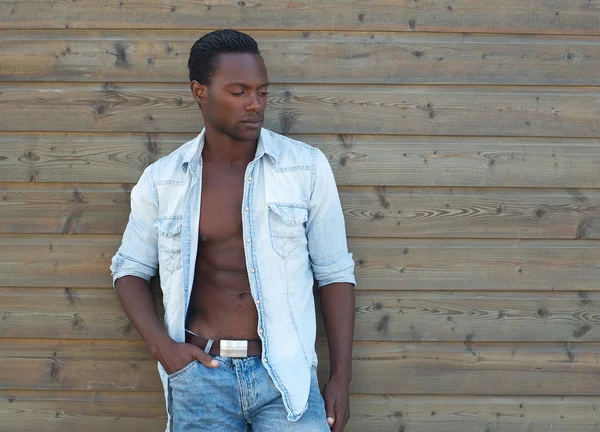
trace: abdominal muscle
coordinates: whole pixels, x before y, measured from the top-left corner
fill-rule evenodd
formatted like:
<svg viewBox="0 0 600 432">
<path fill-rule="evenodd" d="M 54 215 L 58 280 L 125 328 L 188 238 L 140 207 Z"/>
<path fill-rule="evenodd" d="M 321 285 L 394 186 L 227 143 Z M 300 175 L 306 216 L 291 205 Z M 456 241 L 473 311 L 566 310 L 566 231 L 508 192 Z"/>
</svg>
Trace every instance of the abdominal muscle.
<svg viewBox="0 0 600 432">
<path fill-rule="evenodd" d="M 243 240 L 241 233 L 227 239 L 200 239 L 186 327 L 187 329 L 200 336 L 217 340 L 222 339 L 245 339 L 249 340 L 258 339 L 257 329 L 258 317 L 255 303 L 251 293 L 245 261 Z"/>
</svg>

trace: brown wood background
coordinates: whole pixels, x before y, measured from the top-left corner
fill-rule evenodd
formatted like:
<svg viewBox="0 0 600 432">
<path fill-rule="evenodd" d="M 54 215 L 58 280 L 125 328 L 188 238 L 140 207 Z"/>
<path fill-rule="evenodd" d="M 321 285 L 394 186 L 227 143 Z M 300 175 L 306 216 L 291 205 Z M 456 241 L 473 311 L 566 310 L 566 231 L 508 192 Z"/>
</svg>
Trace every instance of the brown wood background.
<svg viewBox="0 0 600 432">
<path fill-rule="evenodd" d="M 201 129 L 201 116 L 188 91 L 186 62 L 192 42 L 211 29 L 230 27 L 247 31 L 259 41 L 272 82 L 266 126 L 320 147 L 329 158 L 339 184 L 358 281 L 350 432 L 468 432 L 580 432 L 600 429 L 600 0 L 506 0 L 500 1 L 442 0 L 305 1 L 77 0 L 0 1 L 0 429 L 8 431 L 162 431 L 165 419 L 162 394 L 155 363 L 122 311 L 110 283 L 109 262 L 118 245 L 129 210 L 129 192 L 145 166 L 178 147 Z M 320 375 L 327 375 L 327 349 L 319 322 Z"/>
</svg>

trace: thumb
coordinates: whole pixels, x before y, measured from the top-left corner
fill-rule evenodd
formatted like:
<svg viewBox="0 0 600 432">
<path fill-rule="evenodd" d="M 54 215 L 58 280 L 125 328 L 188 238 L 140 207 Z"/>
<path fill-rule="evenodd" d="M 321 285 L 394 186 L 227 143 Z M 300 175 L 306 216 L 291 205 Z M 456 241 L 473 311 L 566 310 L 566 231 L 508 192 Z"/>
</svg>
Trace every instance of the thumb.
<svg viewBox="0 0 600 432">
<path fill-rule="evenodd" d="M 327 422 L 329 426 L 333 426 L 335 422 L 334 405 L 334 401 L 328 398 L 327 397 L 326 404 L 326 410 Z"/>
<path fill-rule="evenodd" d="M 194 349 L 194 358 L 200 362 L 205 366 L 211 368 L 215 368 L 219 365 L 218 361 L 198 347 L 197 346 L 195 351 Z"/>
</svg>

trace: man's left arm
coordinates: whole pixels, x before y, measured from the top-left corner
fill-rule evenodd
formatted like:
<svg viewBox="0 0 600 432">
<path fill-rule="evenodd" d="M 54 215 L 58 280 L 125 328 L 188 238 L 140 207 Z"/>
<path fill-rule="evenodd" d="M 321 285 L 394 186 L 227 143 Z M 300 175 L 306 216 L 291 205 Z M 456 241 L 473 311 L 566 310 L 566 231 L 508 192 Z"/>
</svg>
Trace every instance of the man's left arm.
<svg viewBox="0 0 600 432">
<path fill-rule="evenodd" d="M 327 335 L 330 359 L 330 373 L 329 380 L 322 391 L 326 406 L 327 419 L 334 432 L 342 431 L 350 416 L 349 401 L 349 386 L 352 376 L 352 341 L 354 329 L 354 313 L 355 309 L 354 286 L 349 283 L 334 283 L 324 287 L 321 291 L 321 299 L 322 311 Z"/>
<path fill-rule="evenodd" d="M 343 214 L 333 174 L 327 158 L 318 149 L 307 226 L 308 245 L 313 273 L 320 289 L 322 310 L 328 341 L 330 357 L 330 376 L 323 391 L 328 421 L 334 432 L 342 432 L 349 418 L 349 385 L 352 375 L 351 369 L 355 306 L 354 293 L 355 280 L 354 275 L 354 262 L 347 248 L 346 234 Z"/>
</svg>

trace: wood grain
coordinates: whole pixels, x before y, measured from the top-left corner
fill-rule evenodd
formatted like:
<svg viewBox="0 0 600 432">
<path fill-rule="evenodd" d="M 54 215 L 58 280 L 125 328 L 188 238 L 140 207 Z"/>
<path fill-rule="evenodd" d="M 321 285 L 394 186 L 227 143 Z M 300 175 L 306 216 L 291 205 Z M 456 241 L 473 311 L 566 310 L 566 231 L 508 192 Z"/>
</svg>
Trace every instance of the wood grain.
<svg viewBox="0 0 600 432">
<path fill-rule="evenodd" d="M 81 430 L 92 432 L 120 431 L 127 432 L 146 432 L 163 430 L 166 423 L 166 415 L 163 392 L 134 392 L 64 391 L 40 391 L 6 390 L 0 392 L 0 422 L 8 431 L 42 430 L 46 432 L 59 432 Z"/>
<path fill-rule="evenodd" d="M 496 84 L 519 85 L 600 85 L 600 78 L 594 67 L 600 60 L 600 41 L 587 37 L 514 35 L 497 35 L 355 32 L 350 33 L 314 31 L 252 31 L 251 35 L 256 39 L 269 72 L 269 79 L 272 83 L 387 84 Z M 190 48 L 206 31 L 158 31 L 70 30 L 62 31 L 0 31 L 0 81 L 45 81 L 188 82 L 187 62 Z"/>
<path fill-rule="evenodd" d="M 353 377 L 350 392 L 365 394 L 399 394 L 418 395 L 435 394 L 474 395 L 569 396 L 573 395 L 594 396 L 600 383 L 597 361 L 599 346 L 593 343 L 553 344 L 490 344 L 473 342 L 457 343 L 363 343 L 355 343 L 353 354 Z M 138 391 L 160 391 L 161 387 L 155 363 L 141 341 L 81 341 L 32 339 L 24 340 L 2 339 L 0 343 L 0 388 L 4 390 L 76 390 L 125 392 Z M 328 373 L 328 362 L 325 344 L 319 343 L 316 348 L 320 358 L 319 376 L 323 383 Z"/>
<path fill-rule="evenodd" d="M 499 290 L 520 291 L 592 291 L 597 289 L 600 275 L 600 242 L 593 240 L 467 240 L 419 239 L 366 239 L 350 238 L 349 248 L 356 263 L 356 273 L 359 290 L 439 290 L 443 291 L 468 290 L 495 291 Z M 120 243 L 121 237 L 117 235 L 23 235 L 0 235 L 0 286 L 13 287 L 108 288 L 112 286 L 109 268 L 110 262 Z"/>
<path fill-rule="evenodd" d="M 290 134 L 292 138 L 306 142 L 323 150 L 330 161 L 339 185 L 444 186 L 595 188 L 600 184 L 600 139 L 507 138 L 361 135 L 304 135 Z M 145 134 L 127 133 L 5 133 L 0 136 L 0 182 L 62 182 L 135 183 L 146 166 L 192 139 L 196 134 L 149 133 Z"/>
<path fill-rule="evenodd" d="M 198 3 L 191 0 L 180 0 L 175 3 L 168 3 L 161 0 L 124 0 L 120 2 L 105 0 L 51 1 L 28 0 L 24 1 L 0 3 L 0 28 L 22 29 L 59 28 L 80 28 L 175 29 L 179 28 L 202 29 L 230 28 L 234 22 L 237 29 L 272 29 L 392 31 L 507 33 L 530 33 L 599 35 L 599 7 L 598 0 L 588 0 L 584 2 L 563 2 L 527 0 L 507 0 L 500 3 L 474 3 L 468 0 L 454 0 L 451 5 L 442 0 L 423 0 L 416 2 L 397 2 L 393 0 L 382 0 L 361 4 L 346 0 L 315 1 L 311 0 L 282 3 L 277 0 Z"/>
<path fill-rule="evenodd" d="M 600 261 L 596 256 L 600 243 L 593 241 L 531 241 L 491 240 L 403 240 L 374 238 L 366 240 L 352 239 L 349 243 L 356 265 L 355 271 L 359 288 L 365 290 L 477 290 L 481 291 L 498 290 L 555 290 L 578 291 L 596 290 L 600 269 Z"/>
<path fill-rule="evenodd" d="M 561 292 L 543 293 L 521 292 L 379 292 L 357 291 L 354 341 L 438 341 L 455 342 L 472 341 L 495 342 L 600 342 L 600 295 L 596 292 Z M 131 339 L 140 338 L 122 310 L 116 294 L 111 288 L 104 289 L 0 287 L 0 333 L 6 338 Z M 317 297 L 318 340 L 326 340 L 320 309 L 320 303 Z M 163 316 L 162 295 L 155 293 L 159 317 Z"/>
<path fill-rule="evenodd" d="M 600 405 L 600 398 L 595 396 L 543 397 L 435 396 L 366 395 L 352 394 L 350 400 L 350 409 L 352 416 L 345 430 L 349 432 L 397 432 L 402 429 L 418 432 L 461 432 L 467 430 L 482 430 L 499 431 L 506 429 L 517 432 L 544 432 L 550 430 L 561 432 L 587 432 L 593 429 L 597 421 L 596 411 Z M 166 422 L 163 392 L 93 392 L 14 390 L 0 392 L 0 422 L 10 430 L 43 430 L 47 432 L 60 432 L 84 429 L 89 432 L 121 431 L 134 432 L 160 431 Z"/>
<path fill-rule="evenodd" d="M 345 430 L 351 431 L 388 432 L 408 431 L 415 432 L 453 432 L 476 431 L 545 432 L 549 431 L 572 432 L 586 432 L 596 427 L 600 399 L 596 396 L 584 397 L 539 397 L 437 396 L 351 395 L 351 418 Z"/>
<path fill-rule="evenodd" d="M 379 186 L 374 188 L 360 187 L 339 187 L 345 217 L 347 232 L 350 237 L 454 238 L 600 239 L 600 192 L 593 190 L 458 188 L 388 188 Z M 0 233 L 57 233 L 122 234 L 127 223 L 130 209 L 129 196 L 132 185 L 62 184 L 0 184 Z"/>
<path fill-rule="evenodd" d="M 599 88 L 473 86 L 416 86 L 274 85 L 270 91 L 264 126 L 282 133 L 403 134 L 437 135 L 600 137 L 600 124 L 598 120 Z M 0 88 L 0 131 L 153 132 L 195 132 L 201 128 L 201 113 L 185 84 L 143 84 L 31 83 L 1 83 Z"/>
</svg>

